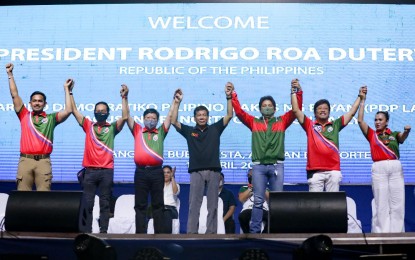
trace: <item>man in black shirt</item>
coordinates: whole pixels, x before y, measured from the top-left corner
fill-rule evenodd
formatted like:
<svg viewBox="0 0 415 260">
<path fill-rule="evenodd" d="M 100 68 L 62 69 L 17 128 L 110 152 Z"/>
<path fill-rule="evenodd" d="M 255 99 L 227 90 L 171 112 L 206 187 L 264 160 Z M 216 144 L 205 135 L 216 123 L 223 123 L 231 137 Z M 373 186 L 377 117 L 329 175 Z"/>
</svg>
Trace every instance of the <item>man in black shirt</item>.
<svg viewBox="0 0 415 260">
<path fill-rule="evenodd" d="M 195 108 L 194 113 L 196 124 L 194 127 L 182 124 L 177 120 L 178 116 L 178 110 L 183 97 L 181 89 L 175 92 L 173 107 L 174 105 L 171 121 L 177 130 L 187 141 L 189 153 L 189 167 L 188 172 L 191 173 L 190 178 L 189 210 L 187 228 L 187 234 L 198 234 L 198 224 L 201 206 L 206 185 L 207 206 L 208 212 L 206 227 L 207 225 L 206 234 L 217 234 L 217 214 L 219 185 L 221 166 L 219 158 L 220 137 L 223 131 L 233 116 L 233 111 L 231 99 L 231 93 L 233 88 L 233 84 L 228 82 L 225 87 L 225 92 L 227 100 L 227 113 L 224 117 L 214 124 L 208 125 L 209 117 L 209 110 L 204 106 L 199 106 Z"/>
</svg>

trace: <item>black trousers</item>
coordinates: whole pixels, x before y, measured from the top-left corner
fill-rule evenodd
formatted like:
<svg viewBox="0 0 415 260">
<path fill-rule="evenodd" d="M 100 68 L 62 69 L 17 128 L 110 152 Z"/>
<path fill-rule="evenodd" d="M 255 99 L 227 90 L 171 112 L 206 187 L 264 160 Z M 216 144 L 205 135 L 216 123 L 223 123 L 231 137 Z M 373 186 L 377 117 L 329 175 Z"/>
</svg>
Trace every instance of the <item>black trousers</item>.
<svg viewBox="0 0 415 260">
<path fill-rule="evenodd" d="M 175 206 L 165 206 L 164 209 L 163 214 L 164 212 L 164 232 L 167 233 L 172 233 L 172 227 L 173 219 L 177 219 L 178 217 L 178 212 Z"/>
<path fill-rule="evenodd" d="M 164 195 L 163 191 L 164 187 L 164 174 L 161 167 L 154 167 L 142 168 L 137 166 L 134 177 L 135 193 L 136 233 L 147 233 L 148 219 L 147 220 L 148 197 L 150 194 L 151 198 L 152 214 L 154 221 L 154 230 L 155 234 L 164 233 L 164 217 L 163 213 L 164 205 Z"/>
<path fill-rule="evenodd" d="M 228 234 L 235 234 L 235 222 L 233 218 L 229 218 L 225 221 L 224 225 L 225 223 L 225 233 Z"/>
</svg>

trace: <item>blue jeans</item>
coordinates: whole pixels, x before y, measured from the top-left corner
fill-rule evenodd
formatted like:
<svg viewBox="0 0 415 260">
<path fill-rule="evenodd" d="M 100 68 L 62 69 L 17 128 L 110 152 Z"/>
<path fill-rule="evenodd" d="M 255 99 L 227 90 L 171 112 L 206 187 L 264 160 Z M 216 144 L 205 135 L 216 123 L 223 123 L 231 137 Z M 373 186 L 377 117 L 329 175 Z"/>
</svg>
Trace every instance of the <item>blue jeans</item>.
<svg viewBox="0 0 415 260">
<path fill-rule="evenodd" d="M 254 196 L 254 205 L 252 211 L 250 233 L 261 233 L 261 228 L 263 216 L 263 205 L 265 198 L 265 194 L 268 183 L 270 191 L 283 191 L 284 171 L 284 164 L 282 163 L 271 165 L 253 165 L 252 181 Z"/>
<path fill-rule="evenodd" d="M 80 230 L 84 232 L 91 233 L 92 231 L 92 215 L 95 199 L 95 195 L 98 189 L 99 202 L 100 206 L 100 216 L 99 220 L 100 226 L 100 232 L 107 232 L 109 220 L 110 208 L 110 202 L 112 194 L 113 181 L 114 169 L 105 169 L 99 168 L 95 169 L 91 168 L 87 168 L 85 174 L 83 185 L 83 197 L 86 209 L 86 230 Z"/>
</svg>

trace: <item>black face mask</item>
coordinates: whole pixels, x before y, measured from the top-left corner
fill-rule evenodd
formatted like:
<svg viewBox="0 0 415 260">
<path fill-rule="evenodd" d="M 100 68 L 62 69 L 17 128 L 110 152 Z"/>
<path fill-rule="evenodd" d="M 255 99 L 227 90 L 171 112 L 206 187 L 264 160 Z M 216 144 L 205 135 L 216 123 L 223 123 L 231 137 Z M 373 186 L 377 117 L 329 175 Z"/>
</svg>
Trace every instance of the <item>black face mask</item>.
<svg viewBox="0 0 415 260">
<path fill-rule="evenodd" d="M 107 113 L 94 113 L 95 117 L 97 121 L 97 122 L 101 122 L 106 121 L 107 117 L 108 119 L 109 114 Z"/>
</svg>

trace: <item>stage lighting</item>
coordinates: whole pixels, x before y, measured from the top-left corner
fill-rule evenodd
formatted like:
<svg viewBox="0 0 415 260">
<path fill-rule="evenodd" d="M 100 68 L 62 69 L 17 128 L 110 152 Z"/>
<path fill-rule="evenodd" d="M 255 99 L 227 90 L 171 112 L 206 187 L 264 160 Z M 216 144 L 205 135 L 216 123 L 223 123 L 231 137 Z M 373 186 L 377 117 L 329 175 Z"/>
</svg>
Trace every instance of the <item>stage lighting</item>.
<svg viewBox="0 0 415 260">
<path fill-rule="evenodd" d="M 73 249 L 76 255 L 78 260 L 116 260 L 116 254 L 114 248 L 109 245 L 103 240 L 97 237 L 91 235 L 85 234 L 80 234 L 75 238 L 74 245 Z"/>
<path fill-rule="evenodd" d="M 149 247 L 147 248 L 143 248 L 138 250 L 135 255 L 133 259 L 136 260 L 157 260 L 170 259 L 164 257 L 162 252 L 158 249 L 153 247 Z"/>
<path fill-rule="evenodd" d="M 332 254 L 333 244 L 331 238 L 325 235 L 317 235 L 319 236 L 314 236 L 307 239 L 303 242 L 299 248 L 294 251 L 293 260 L 313 260 L 317 259 L 322 260 L 328 260 L 332 259 Z"/>
<path fill-rule="evenodd" d="M 250 248 L 252 249 L 247 249 L 243 252 L 239 258 L 239 260 L 269 260 L 269 256 L 268 255 L 263 249 L 255 248 Z"/>
</svg>

